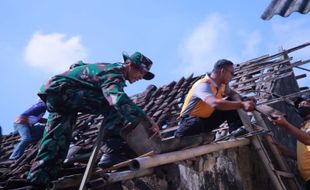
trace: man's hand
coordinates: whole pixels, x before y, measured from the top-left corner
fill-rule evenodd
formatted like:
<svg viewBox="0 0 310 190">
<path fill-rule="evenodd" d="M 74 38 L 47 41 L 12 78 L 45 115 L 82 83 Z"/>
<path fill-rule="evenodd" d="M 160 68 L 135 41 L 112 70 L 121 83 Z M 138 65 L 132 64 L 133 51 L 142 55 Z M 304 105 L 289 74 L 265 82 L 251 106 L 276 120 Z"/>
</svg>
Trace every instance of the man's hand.
<svg viewBox="0 0 310 190">
<path fill-rule="evenodd" d="M 152 130 L 156 135 L 160 135 L 160 130 L 159 126 L 155 123 L 154 122 L 152 126 Z"/>
<path fill-rule="evenodd" d="M 284 116 L 280 115 L 274 115 L 274 119 L 272 121 L 274 125 L 280 126 L 284 126 L 289 124 L 289 123 L 285 118 Z"/>
<path fill-rule="evenodd" d="M 255 107 L 255 103 L 251 100 L 247 101 L 245 101 L 241 102 L 243 108 L 246 112 L 253 111 Z"/>
<path fill-rule="evenodd" d="M 253 101 L 256 105 L 257 101 L 255 97 L 253 96 L 249 96 L 249 98 L 248 96 L 249 100 Z"/>
</svg>

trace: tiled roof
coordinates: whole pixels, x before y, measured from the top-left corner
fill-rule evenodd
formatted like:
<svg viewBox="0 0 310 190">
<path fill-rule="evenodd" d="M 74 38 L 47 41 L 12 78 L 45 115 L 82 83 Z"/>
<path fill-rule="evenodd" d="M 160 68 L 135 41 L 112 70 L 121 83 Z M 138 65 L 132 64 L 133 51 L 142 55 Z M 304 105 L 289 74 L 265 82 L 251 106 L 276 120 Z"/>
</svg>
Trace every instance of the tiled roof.
<svg viewBox="0 0 310 190">
<path fill-rule="evenodd" d="M 261 17 L 264 20 L 269 20 L 275 15 L 279 15 L 283 17 L 287 17 L 293 13 L 294 12 L 298 12 L 304 14 L 308 13 L 310 10 L 310 1 L 308 0 L 272 0 L 272 1 L 269 5 L 264 12 Z"/>
<path fill-rule="evenodd" d="M 235 75 L 232 82 L 232 87 L 242 93 L 246 93 L 253 92 L 260 103 L 271 98 L 272 90 L 274 84 L 273 80 L 284 78 L 288 76 L 292 76 L 292 67 L 299 66 L 310 62 L 304 61 L 291 62 L 291 59 L 286 54 L 310 45 L 309 42 L 299 46 L 271 56 L 267 55 L 256 58 L 237 65 L 235 69 Z M 177 126 L 178 122 L 177 118 L 186 94 L 192 84 L 203 76 L 197 76 L 191 75 L 188 77 L 182 77 L 179 81 L 174 81 L 158 88 L 151 84 L 145 91 L 132 97 L 133 101 L 142 108 L 151 117 L 157 122 L 163 131 Z M 60 188 L 60 183 L 67 185 L 72 189 L 77 188 L 79 180 L 84 171 L 95 141 L 102 119 L 101 115 L 80 114 L 74 128 L 73 137 L 73 142 L 65 164 L 61 174 L 60 179 L 53 183 L 55 189 L 63 189 L 64 185 Z M 1 147 L 2 151 L 0 158 L 0 186 L 9 189 L 19 188 L 27 186 L 25 178 L 27 172 L 31 166 L 31 162 L 35 156 L 38 143 L 28 147 L 24 155 L 15 162 L 6 162 L 19 138 L 17 134 L 11 134 L 3 136 Z M 167 133 L 163 135 L 169 135 L 172 133 Z M 299 89 L 292 89 L 298 92 Z"/>
</svg>

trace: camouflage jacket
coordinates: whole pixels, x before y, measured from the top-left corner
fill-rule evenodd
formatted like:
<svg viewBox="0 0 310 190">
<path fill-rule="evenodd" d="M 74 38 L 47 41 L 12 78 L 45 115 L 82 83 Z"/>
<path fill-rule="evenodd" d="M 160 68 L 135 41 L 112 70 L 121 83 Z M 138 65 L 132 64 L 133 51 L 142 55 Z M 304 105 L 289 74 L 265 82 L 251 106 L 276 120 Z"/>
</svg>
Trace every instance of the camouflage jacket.
<svg viewBox="0 0 310 190">
<path fill-rule="evenodd" d="M 41 98 L 50 93 L 58 93 L 63 91 L 62 88 L 74 88 L 74 86 L 83 87 L 82 89 L 88 89 L 101 90 L 104 96 L 111 106 L 113 106 L 123 117 L 125 119 L 131 122 L 135 122 L 138 117 L 145 117 L 146 115 L 142 109 L 132 102 L 123 89 L 126 85 L 125 80 L 125 71 L 122 63 L 106 63 L 86 64 L 81 61 L 77 63 L 72 65 L 69 70 L 61 74 L 55 76 L 50 79 L 46 84 L 42 86 L 38 94 Z"/>
</svg>

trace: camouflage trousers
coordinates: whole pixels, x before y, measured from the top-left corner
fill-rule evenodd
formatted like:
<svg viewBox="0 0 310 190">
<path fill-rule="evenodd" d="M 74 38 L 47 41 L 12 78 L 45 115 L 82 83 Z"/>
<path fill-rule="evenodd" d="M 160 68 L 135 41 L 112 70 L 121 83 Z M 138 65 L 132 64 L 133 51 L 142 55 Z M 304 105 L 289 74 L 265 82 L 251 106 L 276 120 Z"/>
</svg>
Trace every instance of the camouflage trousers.
<svg viewBox="0 0 310 190">
<path fill-rule="evenodd" d="M 68 152 L 72 134 L 72 126 L 75 124 L 77 112 L 97 114 L 102 114 L 106 117 L 105 128 L 111 129 L 120 124 L 123 120 L 116 110 L 108 105 L 103 95 L 98 92 L 89 90 L 69 89 L 61 95 L 48 95 L 46 101 L 47 108 L 50 113 L 40 146 L 36 157 L 27 176 L 29 182 L 34 185 L 45 186 L 52 180 L 57 179 L 64 160 Z"/>
</svg>

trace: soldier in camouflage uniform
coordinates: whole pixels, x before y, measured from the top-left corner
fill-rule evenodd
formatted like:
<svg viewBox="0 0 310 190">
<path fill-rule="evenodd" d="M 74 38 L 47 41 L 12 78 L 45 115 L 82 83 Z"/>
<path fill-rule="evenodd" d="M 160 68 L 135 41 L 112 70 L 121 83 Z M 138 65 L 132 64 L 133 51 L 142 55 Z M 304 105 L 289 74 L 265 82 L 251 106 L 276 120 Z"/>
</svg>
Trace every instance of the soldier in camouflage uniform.
<svg viewBox="0 0 310 190">
<path fill-rule="evenodd" d="M 72 126 L 75 122 L 77 113 L 79 112 L 95 114 L 102 114 L 106 117 L 105 130 L 118 131 L 114 129 L 118 128 L 124 121 L 135 122 L 141 118 L 147 117 L 144 111 L 132 102 L 123 89 L 126 86 L 125 81 L 133 83 L 141 79 L 151 80 L 155 75 L 149 71 L 153 62 L 138 51 L 131 56 L 123 55 L 124 63 L 116 63 L 110 64 L 104 63 L 90 64 L 86 64 L 81 61 L 74 65 L 67 71 L 51 78 L 46 84 L 42 86 L 38 94 L 43 101 L 46 102 L 47 110 L 50 112 L 39 151 L 36 157 L 28 175 L 28 180 L 31 184 L 36 185 L 44 186 L 50 181 L 57 178 L 62 164 L 66 156 L 68 151 L 72 133 Z"/>
</svg>

